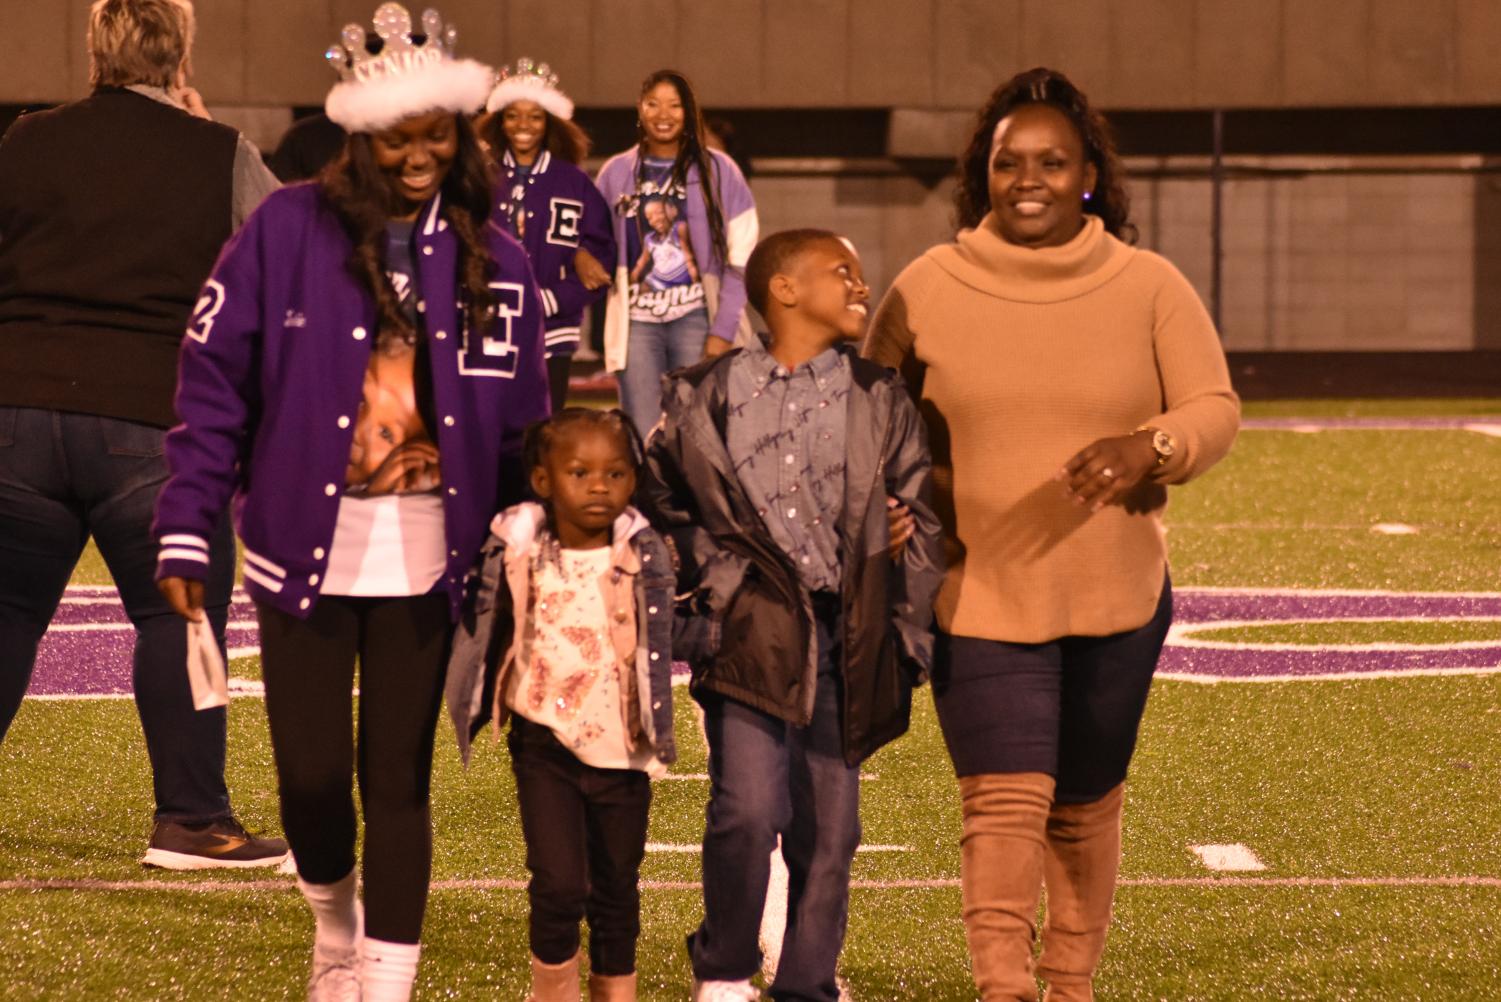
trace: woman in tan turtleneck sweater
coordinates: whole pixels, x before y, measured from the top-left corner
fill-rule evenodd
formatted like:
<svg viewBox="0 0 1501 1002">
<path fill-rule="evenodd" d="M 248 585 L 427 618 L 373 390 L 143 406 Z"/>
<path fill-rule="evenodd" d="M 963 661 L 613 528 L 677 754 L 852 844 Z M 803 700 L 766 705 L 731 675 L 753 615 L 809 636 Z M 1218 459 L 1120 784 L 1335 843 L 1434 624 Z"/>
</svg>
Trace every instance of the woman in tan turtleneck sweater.
<svg viewBox="0 0 1501 1002">
<path fill-rule="evenodd" d="M 1235 436 L 1240 414 L 1216 332 L 1193 288 L 1165 258 L 1136 248 L 1118 161 L 1103 120 L 1065 76 L 1040 68 L 1017 76 L 991 96 L 961 166 L 958 240 L 931 249 L 901 273 L 873 320 L 865 353 L 903 371 L 928 423 L 934 457 L 935 500 L 948 535 L 950 567 L 935 608 L 940 632 L 933 686 L 943 732 L 960 781 L 964 820 L 962 847 L 964 915 L 975 978 L 985 1001 L 1037 999 L 1032 954 L 1035 912 L 1045 883 L 1049 901 L 1039 964 L 1049 1002 L 1092 1000 L 1092 978 L 1104 946 L 1119 861 L 1122 788 L 1151 681 L 1172 614 L 1161 516 L 1168 484 L 1183 483 L 1223 458 Z"/>
</svg>

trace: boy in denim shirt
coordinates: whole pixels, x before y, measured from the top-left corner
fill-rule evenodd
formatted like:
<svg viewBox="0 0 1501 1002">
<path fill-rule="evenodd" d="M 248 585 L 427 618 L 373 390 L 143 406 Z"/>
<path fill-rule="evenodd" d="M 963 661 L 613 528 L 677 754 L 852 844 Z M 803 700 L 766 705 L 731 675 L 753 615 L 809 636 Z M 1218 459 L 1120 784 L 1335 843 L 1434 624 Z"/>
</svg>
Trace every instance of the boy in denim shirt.
<svg viewBox="0 0 1501 1002">
<path fill-rule="evenodd" d="M 689 938 L 696 1000 L 758 998 L 749 980 L 761 966 L 758 933 L 772 851 L 780 835 L 791 884 L 784 945 L 771 995 L 775 999 L 837 1000 L 835 972 L 847 919 L 850 865 L 860 840 L 858 772 L 860 762 L 908 728 L 912 687 L 925 679 L 931 657 L 930 608 L 943 571 L 940 528 L 930 506 L 930 460 L 923 424 L 896 374 L 857 356 L 850 343 L 864 332 L 868 294 L 852 245 L 826 230 L 794 230 L 775 234 L 759 244 L 747 265 L 747 293 L 770 327 L 770 338 L 673 374 L 664 393 L 665 419 L 649 445 L 641 507 L 677 544 L 682 584 L 693 592 L 691 618 L 676 650 L 693 668 L 693 694 L 703 706 L 710 753 L 711 790 L 703 848 L 704 921 Z M 888 522 L 888 496 L 909 512 L 902 528 Z"/>
</svg>

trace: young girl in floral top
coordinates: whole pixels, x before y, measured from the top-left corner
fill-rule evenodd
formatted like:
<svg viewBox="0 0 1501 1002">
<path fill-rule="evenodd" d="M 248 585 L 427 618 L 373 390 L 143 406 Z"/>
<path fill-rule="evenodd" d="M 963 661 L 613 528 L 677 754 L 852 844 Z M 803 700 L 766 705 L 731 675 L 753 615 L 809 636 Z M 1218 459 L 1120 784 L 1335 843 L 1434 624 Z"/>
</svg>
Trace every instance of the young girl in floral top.
<svg viewBox="0 0 1501 1002">
<path fill-rule="evenodd" d="M 463 754 L 487 718 L 512 721 L 508 737 L 531 878 L 528 889 L 533 1001 L 579 1000 L 579 922 L 587 915 L 590 928 L 590 999 L 635 999 L 635 946 L 639 931 L 638 873 L 645 849 L 651 793 L 649 780 L 675 758 L 671 726 L 670 642 L 674 578 L 666 545 L 630 503 L 642 454 L 639 438 L 624 414 L 569 407 L 530 435 L 528 452 L 532 489 L 543 501 L 519 504 L 496 516 L 485 551 L 477 597 L 456 638 L 447 691 Z"/>
</svg>

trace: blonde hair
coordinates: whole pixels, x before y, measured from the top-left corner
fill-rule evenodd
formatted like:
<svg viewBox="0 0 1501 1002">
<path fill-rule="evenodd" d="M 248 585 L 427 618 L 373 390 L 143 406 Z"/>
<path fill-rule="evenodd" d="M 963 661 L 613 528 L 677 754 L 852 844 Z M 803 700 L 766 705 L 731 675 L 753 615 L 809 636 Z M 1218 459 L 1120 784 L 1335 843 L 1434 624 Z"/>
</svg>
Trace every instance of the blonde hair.
<svg viewBox="0 0 1501 1002">
<path fill-rule="evenodd" d="M 95 0 L 91 7 L 87 35 L 91 86 L 126 86 L 142 84 L 170 88 L 175 85 L 178 71 L 187 66 L 195 29 L 194 11 L 190 0 Z"/>
</svg>

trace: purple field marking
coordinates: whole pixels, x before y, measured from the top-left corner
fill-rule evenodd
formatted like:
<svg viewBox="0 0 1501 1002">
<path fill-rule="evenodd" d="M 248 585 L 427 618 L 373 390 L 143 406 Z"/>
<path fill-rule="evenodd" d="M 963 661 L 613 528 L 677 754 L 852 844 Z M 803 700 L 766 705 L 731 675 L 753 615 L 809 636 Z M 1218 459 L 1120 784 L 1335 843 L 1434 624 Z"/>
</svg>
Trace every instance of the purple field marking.
<svg viewBox="0 0 1501 1002">
<path fill-rule="evenodd" d="M 1311 647 L 1305 650 L 1214 649 L 1169 645 L 1158 669 L 1165 674 L 1211 680 L 1286 678 L 1501 669 L 1501 645 L 1414 651 L 1337 651 Z M 1241 620 L 1321 620 L 1371 618 L 1501 616 L 1501 594 L 1352 594 L 1198 590 L 1184 587 L 1175 593 L 1175 620 L 1179 626 Z M 70 589 L 67 598 L 96 601 L 68 601 L 58 609 L 53 626 L 118 625 L 120 629 L 76 631 L 51 629 L 42 641 L 29 695 L 105 695 L 130 693 L 132 633 L 122 609 L 111 591 Z M 239 591 L 231 608 L 228 642 L 232 648 L 257 647 L 253 606 Z M 674 676 L 686 675 L 683 665 L 675 665 Z"/>
</svg>

